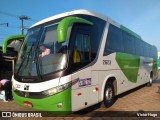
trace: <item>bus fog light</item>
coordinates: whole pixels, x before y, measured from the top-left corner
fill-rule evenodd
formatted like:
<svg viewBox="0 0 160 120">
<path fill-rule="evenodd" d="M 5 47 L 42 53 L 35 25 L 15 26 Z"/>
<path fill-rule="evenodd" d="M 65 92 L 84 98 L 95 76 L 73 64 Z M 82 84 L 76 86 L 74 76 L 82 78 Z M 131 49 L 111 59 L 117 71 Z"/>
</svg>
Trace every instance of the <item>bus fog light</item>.
<svg viewBox="0 0 160 120">
<path fill-rule="evenodd" d="M 58 103 L 57 106 L 58 108 L 62 108 L 63 106 L 63 104 L 62 103 Z"/>
</svg>

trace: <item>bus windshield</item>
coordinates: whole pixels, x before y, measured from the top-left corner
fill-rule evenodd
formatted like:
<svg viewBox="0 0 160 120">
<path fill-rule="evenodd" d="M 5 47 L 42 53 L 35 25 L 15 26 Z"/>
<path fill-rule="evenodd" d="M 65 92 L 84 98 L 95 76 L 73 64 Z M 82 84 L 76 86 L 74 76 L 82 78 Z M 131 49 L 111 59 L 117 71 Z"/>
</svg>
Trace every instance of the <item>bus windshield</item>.
<svg viewBox="0 0 160 120">
<path fill-rule="evenodd" d="M 29 30 L 28 31 L 26 38 L 21 48 L 21 50 L 18 57 L 15 69 L 16 74 L 19 76 L 28 76 L 26 77 L 35 76 L 33 77 L 47 74 L 59 71 L 65 68 L 66 67 L 67 59 L 66 52 L 67 47 L 66 43 L 58 43 L 57 40 L 57 25 L 59 24 L 54 24 L 52 25 L 45 26 L 41 25 L 41 26 L 37 28 L 33 28 Z"/>
</svg>

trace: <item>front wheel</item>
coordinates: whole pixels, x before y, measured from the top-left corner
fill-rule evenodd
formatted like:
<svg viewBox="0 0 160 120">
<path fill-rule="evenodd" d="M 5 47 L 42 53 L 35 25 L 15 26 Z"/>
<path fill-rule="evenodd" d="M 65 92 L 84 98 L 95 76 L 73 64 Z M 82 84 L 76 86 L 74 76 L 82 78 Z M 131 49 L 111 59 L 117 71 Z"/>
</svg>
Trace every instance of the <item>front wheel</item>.
<svg viewBox="0 0 160 120">
<path fill-rule="evenodd" d="M 112 82 L 108 82 L 105 87 L 104 94 L 104 101 L 103 102 L 105 107 L 110 108 L 108 107 L 112 106 L 115 101 L 115 96 L 114 87 Z"/>
</svg>

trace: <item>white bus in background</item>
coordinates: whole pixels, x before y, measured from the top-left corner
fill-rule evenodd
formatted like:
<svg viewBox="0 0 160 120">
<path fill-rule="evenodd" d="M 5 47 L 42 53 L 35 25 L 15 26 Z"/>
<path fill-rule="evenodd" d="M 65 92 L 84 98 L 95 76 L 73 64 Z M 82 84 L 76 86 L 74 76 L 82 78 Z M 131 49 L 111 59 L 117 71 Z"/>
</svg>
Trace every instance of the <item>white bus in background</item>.
<svg viewBox="0 0 160 120">
<path fill-rule="evenodd" d="M 140 36 L 120 24 L 117 23 L 105 16 L 86 10 L 77 10 L 53 16 L 43 20 L 31 26 L 28 32 L 20 51 L 17 61 L 14 75 L 12 79 L 13 85 L 13 93 L 14 99 L 18 104 L 31 107 L 35 109 L 50 111 L 76 111 L 93 105 L 102 101 L 106 107 L 110 107 L 114 103 L 115 96 L 141 85 L 147 83 L 151 86 L 153 79 L 157 78 L 157 51 L 156 47 L 149 44 L 142 40 Z M 41 46 L 49 50 L 48 54 L 42 57 L 41 54 L 46 50 L 40 50 Z"/>
</svg>

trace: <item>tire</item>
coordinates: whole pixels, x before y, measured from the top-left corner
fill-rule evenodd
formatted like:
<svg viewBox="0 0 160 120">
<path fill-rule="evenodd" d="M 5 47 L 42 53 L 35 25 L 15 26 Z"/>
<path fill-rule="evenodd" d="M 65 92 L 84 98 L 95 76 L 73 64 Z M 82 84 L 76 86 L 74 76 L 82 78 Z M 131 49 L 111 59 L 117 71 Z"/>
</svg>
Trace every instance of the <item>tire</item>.
<svg viewBox="0 0 160 120">
<path fill-rule="evenodd" d="M 103 102 L 104 106 L 108 108 L 112 106 L 115 101 L 115 96 L 113 83 L 111 82 L 107 82 L 107 84 L 105 86 L 104 94 L 104 98 Z"/>
<path fill-rule="evenodd" d="M 150 79 L 148 83 L 147 84 L 148 87 L 151 87 L 152 86 L 153 78 L 154 77 L 150 77 Z"/>
</svg>

